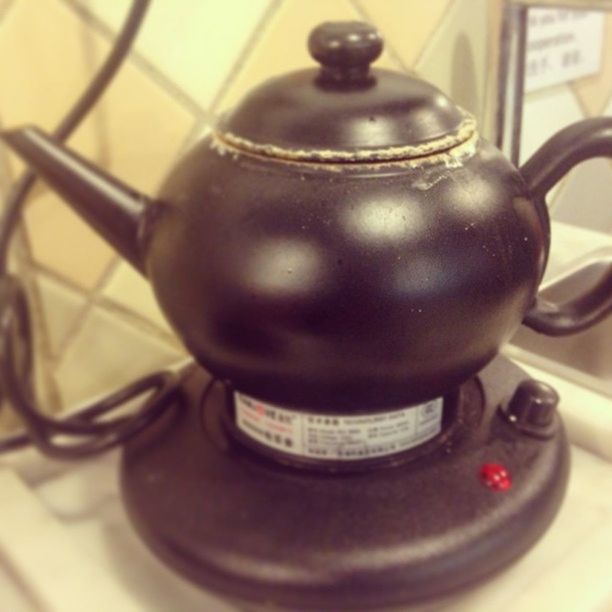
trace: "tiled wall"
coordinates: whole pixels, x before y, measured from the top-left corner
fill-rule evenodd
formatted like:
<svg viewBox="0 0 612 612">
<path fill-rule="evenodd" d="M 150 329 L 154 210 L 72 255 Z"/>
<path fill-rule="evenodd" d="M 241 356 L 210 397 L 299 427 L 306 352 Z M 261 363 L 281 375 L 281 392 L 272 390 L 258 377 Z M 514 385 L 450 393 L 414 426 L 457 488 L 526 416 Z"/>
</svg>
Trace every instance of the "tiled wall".
<svg viewBox="0 0 612 612">
<path fill-rule="evenodd" d="M 477 115 L 488 126 L 493 115 L 490 77 L 495 70 L 500 1 L 492 0 L 237 0 L 154 0 L 133 53 L 100 104 L 69 142 L 75 149 L 151 196 L 174 159 L 206 131 L 217 113 L 237 102 L 245 91 L 267 76 L 312 63 L 304 47 L 308 32 L 318 22 L 333 19 L 369 19 L 381 30 L 388 44 L 379 64 L 401 70 L 415 69 Z M 50 410 L 77 403 L 183 357 L 183 350 L 159 312 L 146 282 L 124 263 L 48 189 L 38 185 L 25 213 L 25 271 L 36 316 L 43 396 Z M 0 123 L 6 126 L 32 122 L 51 129 L 87 82 L 109 48 L 130 4 L 129 0 L 0 0 Z M 524 151 L 530 150 L 561 125 L 582 116 L 600 114 L 609 103 L 612 52 L 609 47 L 603 74 L 531 95 L 527 103 Z M 583 170 L 578 181 L 567 180 L 555 206 L 560 215 L 571 215 L 583 182 L 612 181 L 607 164 L 596 161 Z M 0 193 L 24 167 L 0 148 Z M 602 206 L 590 187 L 592 209 Z M 608 20 L 607 43 L 612 45 L 612 20 Z"/>
</svg>

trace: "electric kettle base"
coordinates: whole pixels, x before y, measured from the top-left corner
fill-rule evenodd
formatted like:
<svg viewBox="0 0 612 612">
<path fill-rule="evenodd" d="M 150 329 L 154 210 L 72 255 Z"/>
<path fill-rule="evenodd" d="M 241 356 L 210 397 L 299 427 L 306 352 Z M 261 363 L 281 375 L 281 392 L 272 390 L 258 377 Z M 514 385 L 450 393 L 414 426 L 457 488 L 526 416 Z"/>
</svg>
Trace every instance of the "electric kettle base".
<svg viewBox="0 0 612 612">
<path fill-rule="evenodd" d="M 183 397 L 154 424 L 127 443 L 122 460 L 122 491 L 128 513 L 142 538 L 160 558 L 186 578 L 248 610 L 367 610 L 400 609 L 405 605 L 441 597 L 480 581 L 511 563 L 530 548 L 549 526 L 561 503 L 566 486 L 569 463 L 568 444 L 558 415 L 545 427 L 530 427 L 507 415 L 508 406 L 518 386 L 529 375 L 499 356 L 474 379 L 463 384 L 456 395 L 454 415 L 428 453 L 415 453 L 381 467 L 334 471 L 285 465 L 243 445 L 229 431 L 226 418 L 232 414 L 231 395 L 225 386 L 195 365 L 183 382 Z"/>
</svg>

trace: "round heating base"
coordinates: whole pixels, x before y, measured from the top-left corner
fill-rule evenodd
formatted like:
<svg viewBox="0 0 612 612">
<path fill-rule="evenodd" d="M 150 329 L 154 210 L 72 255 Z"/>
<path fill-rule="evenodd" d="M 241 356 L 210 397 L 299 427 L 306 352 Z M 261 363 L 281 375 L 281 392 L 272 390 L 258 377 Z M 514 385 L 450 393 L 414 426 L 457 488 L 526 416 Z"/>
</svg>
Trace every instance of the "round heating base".
<svg viewBox="0 0 612 612">
<path fill-rule="evenodd" d="M 457 413 L 462 420 L 432 452 L 395 465 L 360 471 L 332 473 L 283 465 L 243 445 L 227 432 L 228 396 L 225 386 L 195 366 L 184 382 L 184 397 L 158 421 L 129 442 L 125 449 L 122 464 L 122 491 L 129 515 L 140 535 L 156 554 L 185 577 L 249 610 L 372 610 L 399 609 L 408 604 L 437 597 L 473 584 L 499 570 L 528 550 L 549 526 L 562 500 L 568 473 L 568 446 L 559 418 L 543 437 L 524 432 L 500 413 L 527 374 L 503 358 L 496 358 L 478 377 L 461 388 L 458 399 L 470 408 Z"/>
</svg>

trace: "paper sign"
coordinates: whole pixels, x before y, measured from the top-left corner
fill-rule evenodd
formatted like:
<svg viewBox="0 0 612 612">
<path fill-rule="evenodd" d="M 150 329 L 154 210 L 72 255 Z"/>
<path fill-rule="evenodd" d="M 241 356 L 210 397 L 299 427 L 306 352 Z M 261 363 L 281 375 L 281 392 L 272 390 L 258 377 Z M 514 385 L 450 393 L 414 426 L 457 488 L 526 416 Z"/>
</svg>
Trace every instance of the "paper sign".
<svg viewBox="0 0 612 612">
<path fill-rule="evenodd" d="M 549 86 L 566 82 L 599 72 L 602 61 L 604 22 L 604 13 L 597 11 L 591 11 L 544 8 L 529 8 L 528 18 L 527 49 L 525 71 L 525 91 L 529 92 Z"/>
</svg>

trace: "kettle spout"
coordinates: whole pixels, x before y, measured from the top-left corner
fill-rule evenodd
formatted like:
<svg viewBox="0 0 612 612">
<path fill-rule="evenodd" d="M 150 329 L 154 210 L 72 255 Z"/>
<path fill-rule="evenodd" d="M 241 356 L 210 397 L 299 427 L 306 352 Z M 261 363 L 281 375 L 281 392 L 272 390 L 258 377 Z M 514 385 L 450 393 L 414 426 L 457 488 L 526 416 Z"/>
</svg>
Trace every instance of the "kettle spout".
<svg viewBox="0 0 612 612">
<path fill-rule="evenodd" d="M 147 198 L 122 183 L 57 142 L 36 127 L 24 127 L 18 129 L 0 132 L 0 137 L 17 154 L 51 187 L 64 198 L 75 211 L 140 272 L 144 274 L 143 249 L 142 238 L 144 234 L 144 226 Z"/>
</svg>

